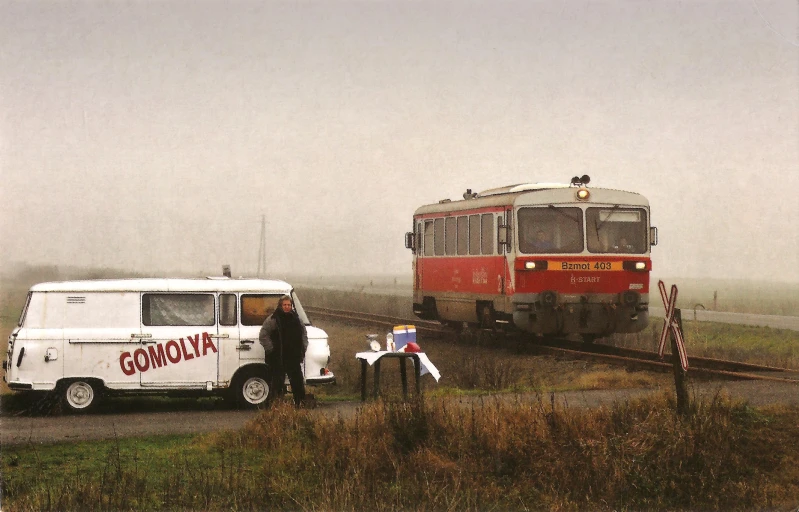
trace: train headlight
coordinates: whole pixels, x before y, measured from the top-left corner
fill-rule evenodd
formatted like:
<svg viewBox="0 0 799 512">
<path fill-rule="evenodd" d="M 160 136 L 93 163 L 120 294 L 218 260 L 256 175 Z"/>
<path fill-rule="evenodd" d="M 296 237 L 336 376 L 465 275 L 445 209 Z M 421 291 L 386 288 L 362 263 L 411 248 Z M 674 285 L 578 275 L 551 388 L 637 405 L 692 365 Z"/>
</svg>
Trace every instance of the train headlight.
<svg viewBox="0 0 799 512">
<path fill-rule="evenodd" d="M 547 270 L 548 266 L 548 262 L 545 260 L 541 260 L 537 261 L 526 261 L 524 264 L 524 269 L 529 270 L 535 270 L 539 271 L 543 270 Z"/>
<path fill-rule="evenodd" d="M 646 261 L 623 261 L 623 269 L 630 271 L 646 271 L 648 267 Z"/>
<path fill-rule="evenodd" d="M 588 189 L 584 187 L 581 187 L 577 190 L 576 195 L 577 199 L 580 200 L 584 201 L 589 199 L 590 195 L 590 193 Z"/>
</svg>

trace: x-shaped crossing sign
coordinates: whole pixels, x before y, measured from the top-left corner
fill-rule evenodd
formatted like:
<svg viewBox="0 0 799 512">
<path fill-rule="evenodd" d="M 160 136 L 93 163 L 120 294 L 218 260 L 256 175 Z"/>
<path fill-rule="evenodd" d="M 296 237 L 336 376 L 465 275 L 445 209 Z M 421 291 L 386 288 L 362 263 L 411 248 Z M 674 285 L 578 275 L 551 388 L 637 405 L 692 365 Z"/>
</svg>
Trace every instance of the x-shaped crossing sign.
<svg viewBox="0 0 799 512">
<path fill-rule="evenodd" d="M 658 353 L 661 358 L 663 357 L 667 338 L 670 330 L 675 339 L 681 365 L 684 371 L 688 369 L 688 360 L 684 344 L 683 336 L 678 323 L 674 317 L 678 292 L 676 284 L 671 286 L 671 293 L 667 296 L 665 285 L 661 279 L 658 285 L 665 309 L 665 319 L 663 329 L 660 338 Z"/>
</svg>

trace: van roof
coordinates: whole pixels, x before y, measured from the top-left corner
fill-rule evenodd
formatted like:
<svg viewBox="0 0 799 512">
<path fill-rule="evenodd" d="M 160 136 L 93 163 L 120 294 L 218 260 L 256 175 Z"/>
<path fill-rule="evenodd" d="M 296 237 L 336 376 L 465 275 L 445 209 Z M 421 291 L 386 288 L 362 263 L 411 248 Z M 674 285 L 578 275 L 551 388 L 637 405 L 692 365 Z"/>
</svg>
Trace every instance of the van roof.
<svg viewBox="0 0 799 512">
<path fill-rule="evenodd" d="M 31 287 L 30 291 L 35 292 L 202 292 L 250 292 L 273 293 L 289 293 L 293 287 L 289 284 L 280 280 L 214 278 L 141 278 L 119 279 L 105 279 L 70 281 L 48 282 L 40 283 Z"/>
</svg>

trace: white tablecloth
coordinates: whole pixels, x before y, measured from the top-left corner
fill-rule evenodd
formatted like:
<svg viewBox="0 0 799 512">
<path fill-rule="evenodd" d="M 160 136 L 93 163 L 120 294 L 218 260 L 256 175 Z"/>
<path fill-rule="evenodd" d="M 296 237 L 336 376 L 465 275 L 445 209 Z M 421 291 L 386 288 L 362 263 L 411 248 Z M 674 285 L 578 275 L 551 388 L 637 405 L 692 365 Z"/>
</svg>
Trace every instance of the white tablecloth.
<svg viewBox="0 0 799 512">
<path fill-rule="evenodd" d="M 415 353 L 419 358 L 421 366 L 420 371 L 420 376 L 429 373 L 438 381 L 440 378 L 440 373 L 433 363 L 429 359 L 425 353 Z M 385 355 L 393 352 L 386 351 L 368 351 L 356 353 L 356 358 L 366 360 L 370 366 L 374 364 L 374 362 L 378 360 Z"/>
</svg>

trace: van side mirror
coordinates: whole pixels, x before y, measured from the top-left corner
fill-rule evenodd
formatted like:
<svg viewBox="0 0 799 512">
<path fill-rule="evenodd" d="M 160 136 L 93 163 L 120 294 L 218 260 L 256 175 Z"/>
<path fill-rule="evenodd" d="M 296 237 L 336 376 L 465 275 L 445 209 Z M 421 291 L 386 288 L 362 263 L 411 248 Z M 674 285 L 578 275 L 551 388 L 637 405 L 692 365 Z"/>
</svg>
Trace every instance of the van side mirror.
<svg viewBox="0 0 799 512">
<path fill-rule="evenodd" d="M 412 249 L 410 250 L 415 251 L 415 240 L 414 233 L 412 232 L 406 232 L 405 235 L 405 247 L 408 249 Z"/>
<path fill-rule="evenodd" d="M 657 228 L 653 226 L 651 227 L 650 228 L 650 245 L 652 246 L 656 246 L 658 242 L 658 235 Z"/>
</svg>

